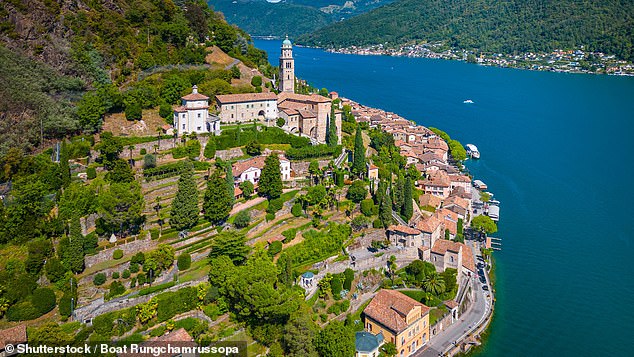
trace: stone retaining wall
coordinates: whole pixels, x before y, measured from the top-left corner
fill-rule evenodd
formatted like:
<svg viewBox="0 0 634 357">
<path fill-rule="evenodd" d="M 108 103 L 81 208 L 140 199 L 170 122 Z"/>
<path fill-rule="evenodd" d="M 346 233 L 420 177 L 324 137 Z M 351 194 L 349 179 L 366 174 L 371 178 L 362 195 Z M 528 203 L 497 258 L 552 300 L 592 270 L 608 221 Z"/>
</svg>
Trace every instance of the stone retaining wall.
<svg viewBox="0 0 634 357">
<path fill-rule="evenodd" d="M 151 236 L 148 232 L 145 239 L 138 239 L 134 241 L 127 243 L 122 243 L 111 248 L 102 251 L 94 255 L 88 256 L 85 257 L 85 264 L 87 268 L 99 263 L 113 259 L 113 254 L 116 249 L 121 249 L 124 253 L 124 255 L 132 254 L 136 253 L 140 251 L 145 251 L 150 250 L 158 246 L 158 241 L 151 240 Z"/>
</svg>

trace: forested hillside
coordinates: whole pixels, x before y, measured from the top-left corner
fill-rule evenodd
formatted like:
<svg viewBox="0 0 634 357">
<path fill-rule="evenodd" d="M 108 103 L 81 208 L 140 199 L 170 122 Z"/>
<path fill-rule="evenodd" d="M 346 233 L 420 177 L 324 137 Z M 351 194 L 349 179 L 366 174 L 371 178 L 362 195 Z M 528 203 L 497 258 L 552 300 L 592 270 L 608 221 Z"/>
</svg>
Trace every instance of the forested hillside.
<svg viewBox="0 0 634 357">
<path fill-rule="evenodd" d="M 139 103 L 138 92 L 128 91 L 135 85 L 138 74 L 158 66 L 181 65 L 199 65 L 205 62 L 206 49 L 214 44 L 251 67 L 268 66 L 265 52 L 254 48 L 247 33 L 226 23 L 220 14 L 213 12 L 204 1 L 162 0 L 63 1 L 33 0 L 12 0 L 0 3 L 0 79 L 3 84 L 1 89 L 0 155 L 11 146 L 17 146 L 27 152 L 40 142 L 40 135 L 44 141 L 82 132 L 98 132 L 104 113 L 123 110 L 127 107 L 154 103 Z"/>
<path fill-rule="evenodd" d="M 329 26 L 297 39 L 300 44 L 328 47 L 343 47 L 354 45 L 388 44 L 396 45 L 414 41 L 447 41 L 448 45 L 464 49 L 476 49 L 481 51 L 511 53 L 578 48 L 583 45 L 589 50 L 614 54 L 623 59 L 634 60 L 634 2 L 627 0 L 591 0 L 579 1 L 511 0 L 507 1 L 491 0 L 400 0 L 370 12 Z"/>
<path fill-rule="evenodd" d="M 388 3 L 393 0 L 359 0 L 355 1 L 337 0 L 320 0 L 316 1 L 302 0 L 294 0 L 275 2 L 269 2 L 265 0 L 209 0 L 209 4 L 224 14 L 228 22 L 237 25 L 252 35 L 265 36 L 272 35 L 281 36 L 288 35 L 292 37 L 312 32 L 328 24 L 363 13 Z"/>
</svg>

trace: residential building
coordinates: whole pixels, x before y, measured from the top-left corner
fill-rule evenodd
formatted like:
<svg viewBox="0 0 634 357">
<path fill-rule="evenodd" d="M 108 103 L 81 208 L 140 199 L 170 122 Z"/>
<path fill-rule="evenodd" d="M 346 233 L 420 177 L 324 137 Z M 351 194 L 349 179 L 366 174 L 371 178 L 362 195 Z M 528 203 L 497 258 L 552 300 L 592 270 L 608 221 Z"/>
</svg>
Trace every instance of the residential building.
<svg viewBox="0 0 634 357">
<path fill-rule="evenodd" d="M 429 307 L 395 290 L 386 290 L 384 289 L 379 291 L 369 304 L 364 310 L 362 316 L 364 324 L 365 330 L 375 335 L 382 334 L 384 338 L 385 343 L 391 342 L 396 346 L 397 356 L 410 356 L 427 343 L 429 339 Z"/>
<path fill-rule="evenodd" d="M 416 224 L 416 228 L 421 232 L 421 236 L 422 246 L 426 247 L 431 248 L 437 240 L 442 238 L 442 233 L 444 229 L 441 219 L 440 221 L 437 217 L 431 216 L 433 217 L 428 217 L 420 221 Z"/>
<path fill-rule="evenodd" d="M 220 120 L 224 123 L 241 123 L 256 120 L 274 120 L 278 118 L 277 97 L 274 93 L 249 93 L 237 94 L 217 95 L 215 98 Z"/>
<path fill-rule="evenodd" d="M 378 357 L 380 353 L 379 349 L 384 342 L 384 338 L 381 332 L 376 335 L 369 332 L 363 331 L 355 333 L 355 357 Z"/>
<path fill-rule="evenodd" d="M 408 247 L 416 247 L 421 245 L 421 232 L 417 229 L 406 226 L 400 225 L 390 225 L 387 230 L 388 238 L 392 244 L 399 246 Z"/>
<path fill-rule="evenodd" d="M 183 328 L 178 329 L 161 336 L 151 338 L 139 344 L 139 348 L 154 349 L 158 351 L 152 356 L 161 357 L 196 357 L 200 354 L 194 351 L 194 349 L 197 345 L 192 336 Z M 129 357 L 146 356 L 151 355 L 148 353 L 118 353 L 117 357 Z M 171 351 L 169 348 L 170 345 L 190 349 L 191 351 L 181 353 L 180 351 Z"/>
<path fill-rule="evenodd" d="M 438 272 L 442 272 L 448 268 L 453 268 L 457 270 L 459 275 L 472 276 L 475 272 L 475 263 L 471 248 L 466 245 L 466 244 L 443 239 L 441 239 L 436 241 L 431 249 L 430 260 Z"/>
<path fill-rule="evenodd" d="M 452 193 L 443 203 L 443 208 L 454 212 L 457 216 L 463 220 L 464 224 L 468 224 L 467 218 L 469 217 L 469 213 L 471 209 L 470 201 Z"/>
<path fill-rule="evenodd" d="M 449 177 L 446 172 L 442 170 L 438 170 L 433 172 L 428 179 L 420 181 L 419 183 L 422 187 L 425 193 L 434 195 L 444 199 L 448 197 L 450 193 L 450 184 Z"/>
<path fill-rule="evenodd" d="M 449 231 L 449 237 L 453 238 L 458 234 L 457 229 L 458 229 L 457 225 L 460 218 L 458 214 L 446 208 L 442 208 L 434 213 L 434 217 L 435 217 L 443 223 L 445 229 Z"/>
<path fill-rule="evenodd" d="M 209 97 L 199 93 L 196 84 L 192 88 L 192 93 L 182 97 L 182 105 L 174 108 L 173 120 L 175 129 L 178 134 L 199 133 L 210 133 L 220 134 L 220 121 L 218 117 L 209 115 L 209 105 L 208 103 Z"/>
<path fill-rule="evenodd" d="M 245 181 L 250 181 L 255 185 L 257 184 L 260 178 L 263 167 L 264 168 L 266 156 L 259 156 L 237 162 L 232 165 L 232 173 L 234 177 L 234 181 L 236 186 Z M 291 172 L 290 161 L 280 155 L 280 167 L 281 177 L 283 181 L 287 181 L 291 179 Z"/>
</svg>

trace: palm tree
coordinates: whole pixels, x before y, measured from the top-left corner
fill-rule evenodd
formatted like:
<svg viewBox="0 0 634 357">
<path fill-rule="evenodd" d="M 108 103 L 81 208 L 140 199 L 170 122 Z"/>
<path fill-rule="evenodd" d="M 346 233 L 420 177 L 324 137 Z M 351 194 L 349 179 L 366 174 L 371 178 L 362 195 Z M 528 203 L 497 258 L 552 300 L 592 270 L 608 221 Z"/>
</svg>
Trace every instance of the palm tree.
<svg viewBox="0 0 634 357">
<path fill-rule="evenodd" d="M 396 271 L 397 267 L 396 262 L 396 258 L 393 254 L 389 259 L 388 262 L 388 269 L 390 273 L 390 277 L 392 282 L 392 285 L 394 285 L 394 278 Z"/>
<path fill-rule="evenodd" d="M 130 160 L 132 160 L 132 152 L 135 148 L 135 146 L 134 145 L 130 145 L 128 148 L 130 157 Z"/>
<path fill-rule="evenodd" d="M 442 294 L 445 290 L 445 283 L 442 277 L 436 272 L 432 272 L 427 275 L 423 281 L 423 287 L 425 291 L 433 294 L 438 295 Z"/>
</svg>

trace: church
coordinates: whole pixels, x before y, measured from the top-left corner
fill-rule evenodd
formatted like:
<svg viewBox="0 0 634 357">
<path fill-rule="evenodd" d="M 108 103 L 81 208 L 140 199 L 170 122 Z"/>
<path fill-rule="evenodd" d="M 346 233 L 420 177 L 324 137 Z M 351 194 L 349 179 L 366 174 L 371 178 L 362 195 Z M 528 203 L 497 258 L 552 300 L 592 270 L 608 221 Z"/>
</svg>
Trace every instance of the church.
<svg viewBox="0 0 634 357">
<path fill-rule="evenodd" d="M 198 92 L 198 87 L 194 85 L 191 93 L 182 97 L 182 105 L 175 108 L 173 116 L 174 128 L 178 134 L 199 133 L 215 133 L 217 136 L 220 132 L 220 119 L 209 114 L 209 108 L 208 97 Z"/>
<path fill-rule="evenodd" d="M 222 123 L 241 123 L 250 122 L 254 120 L 263 121 L 270 125 L 276 125 L 277 118 L 282 118 L 284 122 L 282 129 L 295 134 L 311 138 L 313 142 L 325 143 L 328 125 L 334 124 L 337 129 L 337 136 L 341 141 L 341 111 L 335 110 L 335 117 L 331 119 L 331 99 L 315 94 L 307 95 L 295 93 L 295 82 L 293 50 L 291 41 L 286 37 L 282 44 L 279 62 L 279 94 L 270 93 L 256 93 L 217 95 L 215 99 L 219 118 Z"/>
</svg>

